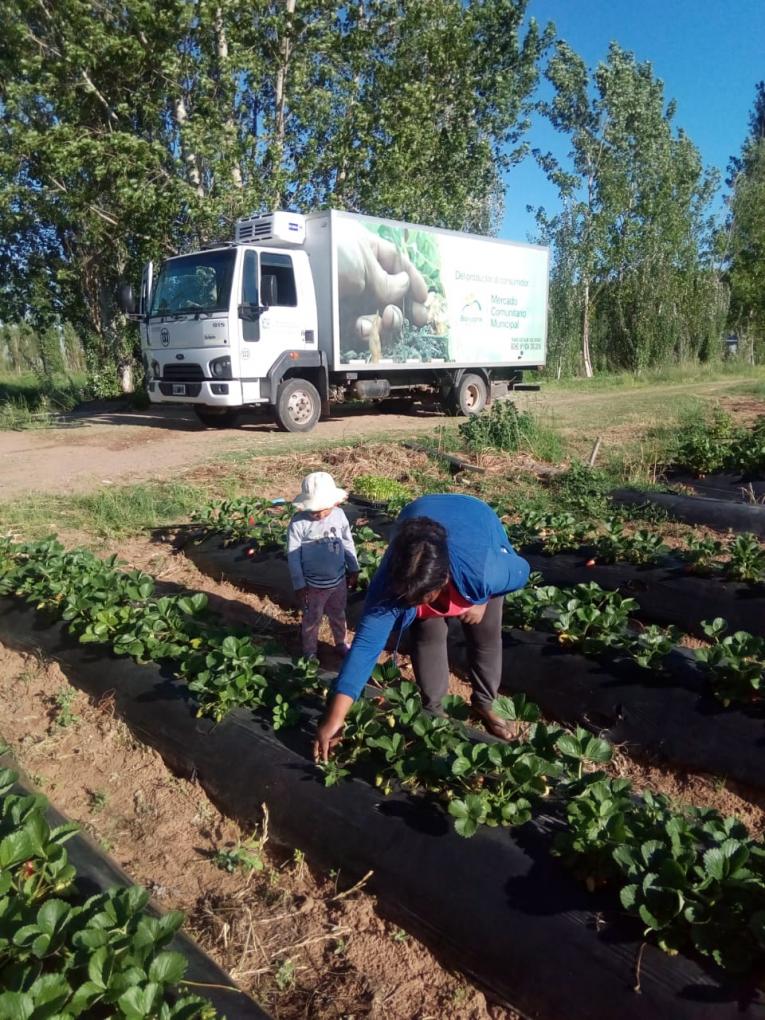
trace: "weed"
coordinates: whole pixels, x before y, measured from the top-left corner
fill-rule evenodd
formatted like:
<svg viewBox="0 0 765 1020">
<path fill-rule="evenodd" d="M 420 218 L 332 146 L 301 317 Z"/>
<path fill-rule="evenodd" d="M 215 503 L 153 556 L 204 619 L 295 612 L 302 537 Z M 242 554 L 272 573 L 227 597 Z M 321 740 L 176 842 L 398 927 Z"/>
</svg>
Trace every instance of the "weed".
<svg viewBox="0 0 765 1020">
<path fill-rule="evenodd" d="M 55 526 L 84 531 L 99 538 L 121 538 L 140 534 L 190 517 L 192 510 L 206 499 L 205 493 L 191 486 L 175 482 L 159 482 L 105 488 L 93 493 L 74 496 L 38 495 L 4 503 L 0 508 L 0 529 L 22 530 L 25 535 L 32 537 L 49 535 Z"/>
<path fill-rule="evenodd" d="M 410 937 L 408 933 L 404 930 L 399 928 L 395 928 L 391 931 L 390 936 L 391 940 L 398 943 L 402 943 L 407 941 Z"/>
<path fill-rule="evenodd" d="M 74 725 L 80 721 L 80 717 L 73 713 L 71 705 L 76 697 L 77 692 L 72 688 L 67 685 L 62 685 L 53 697 L 53 719 L 56 725 L 63 728 L 69 727 Z"/>
<path fill-rule="evenodd" d="M 277 969 L 274 974 L 275 983 L 280 991 L 284 992 L 293 988 L 296 980 L 296 970 L 294 962 L 290 959 L 286 958 Z"/>
<path fill-rule="evenodd" d="M 230 873 L 240 869 L 247 873 L 254 871 L 261 872 L 265 867 L 263 855 L 264 842 L 263 838 L 254 835 L 245 841 L 239 841 L 231 848 L 218 850 L 212 858 L 217 867 Z"/>
<path fill-rule="evenodd" d="M 104 810 L 108 801 L 108 796 L 105 791 L 98 790 L 89 792 L 89 806 L 92 813 L 99 813 Z"/>
<path fill-rule="evenodd" d="M 305 853 L 296 847 L 293 852 L 292 860 L 293 872 L 296 878 L 302 879 L 305 871 Z"/>
</svg>

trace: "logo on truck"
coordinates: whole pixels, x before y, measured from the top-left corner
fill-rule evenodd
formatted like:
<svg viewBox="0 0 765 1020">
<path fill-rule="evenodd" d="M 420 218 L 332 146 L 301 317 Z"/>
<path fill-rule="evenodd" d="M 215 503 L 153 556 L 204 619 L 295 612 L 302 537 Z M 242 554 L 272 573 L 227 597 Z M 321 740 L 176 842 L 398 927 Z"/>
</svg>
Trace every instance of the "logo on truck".
<svg viewBox="0 0 765 1020">
<path fill-rule="evenodd" d="M 160 339 L 163 347 L 168 347 L 170 340 L 170 334 L 168 328 L 162 328 L 160 332 Z"/>
<path fill-rule="evenodd" d="M 483 319 L 482 307 L 478 299 L 470 295 L 466 303 L 464 304 L 460 314 L 460 321 L 464 323 L 481 323 Z"/>
</svg>

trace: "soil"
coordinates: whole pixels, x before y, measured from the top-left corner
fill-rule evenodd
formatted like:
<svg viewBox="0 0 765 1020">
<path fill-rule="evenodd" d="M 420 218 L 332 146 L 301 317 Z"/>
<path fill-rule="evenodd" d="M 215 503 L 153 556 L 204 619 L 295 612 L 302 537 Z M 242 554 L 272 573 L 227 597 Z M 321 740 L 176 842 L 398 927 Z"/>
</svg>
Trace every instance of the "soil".
<svg viewBox="0 0 765 1020">
<path fill-rule="evenodd" d="M 410 434 L 433 428 L 442 417 L 424 410 L 413 410 L 409 415 L 364 414 L 355 409 L 334 410 L 332 419 L 320 422 L 309 435 L 285 435 L 264 418 L 244 417 L 241 428 L 226 430 L 204 429 L 189 408 L 161 407 L 138 411 L 110 409 L 72 414 L 60 426 L 36 431 L 0 431 L 0 471 L 3 497 L 8 498 L 30 492 L 63 493 L 87 492 L 105 485 L 161 478 L 186 478 L 188 472 L 202 462 L 219 462 L 226 454 L 297 450 L 306 450 L 330 443 L 355 441 L 366 436 Z"/>
<path fill-rule="evenodd" d="M 459 976 L 450 972 L 425 948 L 395 925 L 362 889 L 348 892 L 341 874 L 313 871 L 298 851 L 290 857 L 269 846 L 266 826 L 253 835 L 219 813 L 198 785 L 171 774 L 158 754 L 140 744 L 114 715 L 109 703 L 95 704 L 69 685 L 58 665 L 0 647 L 0 679 L 5 695 L 0 704 L 0 732 L 29 778 L 59 810 L 83 825 L 134 881 L 147 887 L 160 909 L 180 909 L 188 916 L 187 929 L 207 952 L 277 1019 L 366 1017 L 410 1020 L 451 1016 L 460 1020 L 514 1020 L 513 1012 L 488 1005 L 482 994 Z M 215 865 L 215 853 L 233 849 L 253 836 L 261 870 L 227 872 Z"/>
</svg>

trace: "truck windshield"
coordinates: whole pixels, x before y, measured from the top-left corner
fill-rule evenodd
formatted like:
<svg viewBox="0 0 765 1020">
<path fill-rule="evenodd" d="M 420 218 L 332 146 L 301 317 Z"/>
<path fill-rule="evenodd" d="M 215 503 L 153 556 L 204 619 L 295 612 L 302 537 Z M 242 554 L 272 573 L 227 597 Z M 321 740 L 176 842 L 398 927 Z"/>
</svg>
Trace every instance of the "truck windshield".
<svg viewBox="0 0 765 1020">
<path fill-rule="evenodd" d="M 150 316 L 170 315 L 203 311 L 211 313 L 228 311 L 236 252 L 230 249 L 205 252 L 165 261 L 161 268 L 151 301 Z"/>
</svg>

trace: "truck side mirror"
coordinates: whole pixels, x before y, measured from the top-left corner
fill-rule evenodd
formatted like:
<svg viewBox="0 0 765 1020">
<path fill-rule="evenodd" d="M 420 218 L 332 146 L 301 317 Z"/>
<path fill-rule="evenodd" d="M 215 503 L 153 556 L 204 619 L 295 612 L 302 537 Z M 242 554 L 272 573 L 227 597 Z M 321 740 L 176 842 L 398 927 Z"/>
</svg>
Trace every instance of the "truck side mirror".
<svg viewBox="0 0 765 1020">
<path fill-rule="evenodd" d="M 119 288 L 118 295 L 118 304 L 122 312 L 127 315 L 135 314 L 137 310 L 137 301 L 132 286 L 128 283 L 122 283 Z"/>
</svg>

